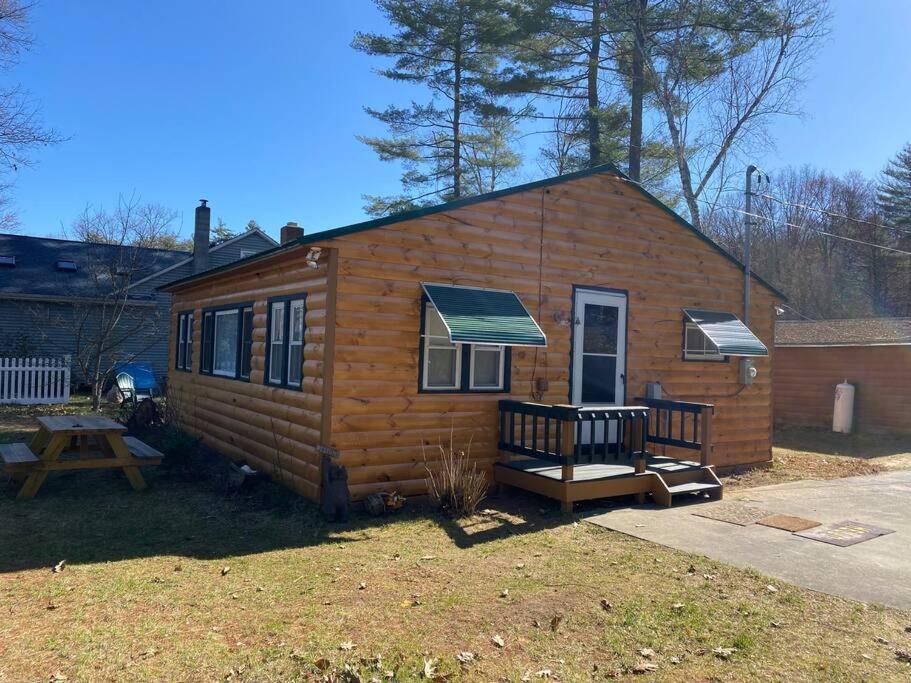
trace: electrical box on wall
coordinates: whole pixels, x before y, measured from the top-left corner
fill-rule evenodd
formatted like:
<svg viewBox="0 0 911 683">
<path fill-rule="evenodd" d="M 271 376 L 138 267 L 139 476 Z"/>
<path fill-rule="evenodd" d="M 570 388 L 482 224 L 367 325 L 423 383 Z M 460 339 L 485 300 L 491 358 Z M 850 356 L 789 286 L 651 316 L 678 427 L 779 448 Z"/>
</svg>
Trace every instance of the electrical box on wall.
<svg viewBox="0 0 911 683">
<path fill-rule="evenodd" d="M 758 371 L 754 364 L 753 358 L 740 358 L 740 383 L 744 385 L 751 385 L 758 373 Z"/>
</svg>

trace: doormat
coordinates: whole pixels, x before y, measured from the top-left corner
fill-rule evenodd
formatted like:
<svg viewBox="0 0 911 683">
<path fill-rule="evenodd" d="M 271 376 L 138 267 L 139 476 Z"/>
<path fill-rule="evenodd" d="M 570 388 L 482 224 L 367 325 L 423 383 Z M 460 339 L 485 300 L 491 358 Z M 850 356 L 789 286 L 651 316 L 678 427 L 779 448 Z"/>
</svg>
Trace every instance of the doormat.
<svg viewBox="0 0 911 683">
<path fill-rule="evenodd" d="M 795 535 L 842 547 L 846 547 L 888 534 L 894 533 L 894 530 L 877 527 L 851 520 L 847 520 L 840 522 L 832 523 L 809 530 L 796 533 Z"/>
<path fill-rule="evenodd" d="M 766 510 L 735 502 L 726 502 L 699 509 L 691 514 L 693 515 L 715 520 L 743 526 L 754 524 L 761 519 L 769 517 L 772 513 Z"/>
<path fill-rule="evenodd" d="M 757 521 L 758 524 L 769 527 L 783 530 L 791 532 L 797 532 L 820 526 L 821 523 L 800 517 L 782 514 L 774 514 L 770 516 Z"/>
</svg>

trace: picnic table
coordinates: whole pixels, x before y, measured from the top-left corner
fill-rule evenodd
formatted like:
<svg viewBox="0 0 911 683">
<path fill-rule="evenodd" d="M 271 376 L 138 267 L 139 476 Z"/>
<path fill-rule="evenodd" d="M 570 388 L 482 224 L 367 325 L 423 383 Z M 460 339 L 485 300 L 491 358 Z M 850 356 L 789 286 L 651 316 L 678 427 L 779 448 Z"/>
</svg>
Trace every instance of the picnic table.
<svg viewBox="0 0 911 683">
<path fill-rule="evenodd" d="M 147 487 L 139 467 L 160 464 L 163 455 L 135 437 L 125 436 L 126 427 L 106 417 L 95 415 L 38 416 L 40 428 L 29 443 L 0 444 L 0 459 L 4 464 L 6 471 L 24 478 L 24 482 L 17 495 L 17 499 L 30 499 L 37 494 L 50 471 L 61 470 L 107 468 L 121 468 L 134 489 L 139 491 Z"/>
</svg>

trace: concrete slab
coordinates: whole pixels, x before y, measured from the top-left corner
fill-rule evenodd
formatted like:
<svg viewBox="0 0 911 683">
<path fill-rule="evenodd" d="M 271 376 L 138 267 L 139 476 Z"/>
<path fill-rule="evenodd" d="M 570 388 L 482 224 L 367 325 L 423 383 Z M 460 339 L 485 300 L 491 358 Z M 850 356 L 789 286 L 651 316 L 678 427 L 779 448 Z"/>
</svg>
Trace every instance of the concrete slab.
<svg viewBox="0 0 911 683">
<path fill-rule="evenodd" d="M 739 526 L 694 515 L 695 506 L 683 504 L 673 508 L 633 507 L 593 513 L 585 518 L 591 523 L 680 550 L 697 553 L 737 566 L 756 569 L 766 574 L 815 590 L 870 603 L 878 603 L 911 610 L 911 469 L 867 476 L 824 481 L 803 481 L 739 491 L 725 491 L 725 499 L 753 504 L 776 513 L 793 515 L 825 523 L 850 519 L 894 530 L 894 533 L 848 547 L 840 547 L 800 537 L 786 531 L 760 525 Z M 716 503 L 698 503 L 699 507 L 721 505 L 723 501 Z"/>
</svg>

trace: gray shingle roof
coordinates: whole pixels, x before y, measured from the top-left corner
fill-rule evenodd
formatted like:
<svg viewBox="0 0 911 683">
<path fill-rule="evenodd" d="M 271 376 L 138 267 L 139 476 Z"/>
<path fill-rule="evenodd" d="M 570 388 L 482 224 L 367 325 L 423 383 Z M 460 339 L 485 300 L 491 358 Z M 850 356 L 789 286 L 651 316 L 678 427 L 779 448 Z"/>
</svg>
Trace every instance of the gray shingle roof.
<svg viewBox="0 0 911 683">
<path fill-rule="evenodd" d="M 840 319 L 813 321 L 777 321 L 775 328 L 775 346 L 858 346 L 900 344 L 911 344 L 911 318 L 871 318 L 869 319 Z"/>
<path fill-rule="evenodd" d="M 133 274 L 131 279 L 135 281 L 189 258 L 191 254 L 186 251 L 130 247 L 18 235 L 0 234 L 0 256 L 15 256 L 15 267 L 0 266 L 0 296 L 20 295 L 50 297 L 101 297 L 110 282 L 111 264 L 119 264 Z M 77 266 L 76 272 L 63 272 L 56 267 L 56 261 L 74 261 Z"/>
</svg>

